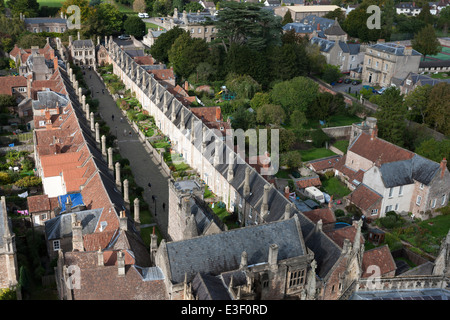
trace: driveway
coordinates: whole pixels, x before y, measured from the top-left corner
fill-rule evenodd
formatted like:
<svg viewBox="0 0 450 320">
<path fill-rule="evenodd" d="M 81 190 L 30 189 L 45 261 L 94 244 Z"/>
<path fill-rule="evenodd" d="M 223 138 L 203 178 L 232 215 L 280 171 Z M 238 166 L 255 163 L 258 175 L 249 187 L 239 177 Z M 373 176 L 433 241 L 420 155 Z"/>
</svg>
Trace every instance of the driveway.
<svg viewBox="0 0 450 320">
<path fill-rule="evenodd" d="M 354 93 L 357 92 L 359 93 L 363 86 L 361 83 L 357 85 L 348 84 L 342 83 L 338 83 L 333 86 L 333 88 L 334 90 L 340 92 L 349 93 L 349 87 L 351 91 L 350 93 Z"/>
<path fill-rule="evenodd" d="M 168 182 L 169 176 L 165 173 L 157 162 L 147 151 L 130 124 L 125 120 L 121 122 L 120 120 L 123 115 L 101 80 L 94 71 L 90 71 L 86 70 L 85 81 L 94 94 L 93 98 L 99 99 L 99 114 L 111 129 L 111 133 L 117 136 L 120 154 L 123 158 L 127 158 L 130 162 L 130 167 L 132 171 L 136 184 L 144 189 L 143 197 L 153 215 L 155 215 L 155 205 L 152 199 L 152 195 L 157 196 L 156 207 L 156 221 L 163 236 L 167 238 L 168 216 Z M 133 133 L 130 135 L 124 135 L 124 131 Z M 133 204 L 131 204 L 131 210 L 133 213 Z M 151 183 L 151 188 L 148 187 L 148 183 Z M 163 210 L 163 202 L 166 206 Z M 101 92 L 104 88 L 104 93 Z M 114 120 L 111 116 L 114 115 Z"/>
</svg>

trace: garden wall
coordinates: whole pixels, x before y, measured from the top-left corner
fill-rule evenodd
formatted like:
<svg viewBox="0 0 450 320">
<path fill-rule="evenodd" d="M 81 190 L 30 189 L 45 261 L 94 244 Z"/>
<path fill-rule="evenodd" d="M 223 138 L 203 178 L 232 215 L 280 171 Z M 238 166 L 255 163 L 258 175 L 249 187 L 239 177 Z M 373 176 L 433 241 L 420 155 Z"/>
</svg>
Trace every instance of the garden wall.
<svg viewBox="0 0 450 320">
<path fill-rule="evenodd" d="M 16 151 L 20 152 L 23 151 L 30 152 L 34 152 L 34 145 L 17 145 L 19 146 L 9 147 L 4 147 L 0 148 L 0 155 L 3 155 L 11 151 Z"/>
<path fill-rule="evenodd" d="M 425 263 L 429 261 L 429 260 L 418 254 L 417 254 L 406 248 L 402 248 L 391 252 L 393 258 L 395 259 L 403 257 L 409 260 L 417 266 L 418 266 Z"/>
<path fill-rule="evenodd" d="M 322 128 L 322 129 L 326 135 L 327 134 L 330 137 L 337 139 L 350 139 L 351 129 L 352 131 L 352 125 L 350 125 L 346 126 L 334 127 Z"/>
</svg>

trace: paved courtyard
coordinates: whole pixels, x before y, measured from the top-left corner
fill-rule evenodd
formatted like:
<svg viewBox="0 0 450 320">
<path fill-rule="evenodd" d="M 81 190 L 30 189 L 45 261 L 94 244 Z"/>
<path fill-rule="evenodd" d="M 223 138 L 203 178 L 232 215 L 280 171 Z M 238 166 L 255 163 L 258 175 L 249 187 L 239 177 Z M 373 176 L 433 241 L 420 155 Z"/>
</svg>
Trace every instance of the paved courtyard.
<svg viewBox="0 0 450 320">
<path fill-rule="evenodd" d="M 154 214 L 156 208 L 156 218 L 158 226 L 163 235 L 167 238 L 168 214 L 167 216 L 168 200 L 168 181 L 169 177 L 162 169 L 148 152 L 140 141 L 137 134 L 126 120 L 126 118 L 121 122 L 120 120 L 123 115 L 101 80 L 94 71 L 85 70 L 85 81 L 93 94 L 93 98 L 99 100 L 99 107 L 98 112 L 110 128 L 112 134 L 116 136 L 118 140 L 119 151 L 122 157 L 126 158 L 130 161 L 130 165 L 136 184 L 144 189 L 143 197 L 149 206 L 150 211 Z M 152 196 L 157 196 L 156 207 L 152 199 Z M 151 189 L 147 186 L 151 182 Z M 163 202 L 165 205 L 165 211 L 163 208 Z M 131 211 L 134 207 L 131 203 Z M 131 136 L 128 134 L 131 130 Z M 101 90 L 104 89 L 104 94 Z"/>
</svg>

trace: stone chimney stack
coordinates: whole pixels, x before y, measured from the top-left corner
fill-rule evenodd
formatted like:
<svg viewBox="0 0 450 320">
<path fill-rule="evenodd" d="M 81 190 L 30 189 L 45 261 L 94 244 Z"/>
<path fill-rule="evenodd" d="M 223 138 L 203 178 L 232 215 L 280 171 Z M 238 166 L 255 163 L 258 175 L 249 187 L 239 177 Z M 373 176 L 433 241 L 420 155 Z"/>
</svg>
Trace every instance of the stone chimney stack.
<svg viewBox="0 0 450 320">
<path fill-rule="evenodd" d="M 444 156 L 443 161 L 442 159 L 440 163 L 441 175 L 441 180 L 444 177 L 445 171 L 447 165 L 447 161 L 445 157 Z"/>
<path fill-rule="evenodd" d="M 72 251 L 84 251 L 83 239 L 81 222 L 77 221 L 77 217 L 76 213 L 72 213 L 71 215 L 72 225 Z"/>
<path fill-rule="evenodd" d="M 80 33 L 78 30 L 77 35 L 77 39 L 80 40 Z"/>
<path fill-rule="evenodd" d="M 128 210 L 130 205 L 129 196 L 129 183 L 128 179 L 125 179 L 123 182 L 123 189 L 125 206 L 126 206 Z"/>
<path fill-rule="evenodd" d="M 317 223 L 315 228 L 317 232 L 322 231 L 323 229 L 323 222 L 321 218 Z"/>
<path fill-rule="evenodd" d="M 121 276 L 125 276 L 125 259 L 124 254 L 122 250 L 121 250 L 117 253 L 117 257 L 118 275 Z"/>
<path fill-rule="evenodd" d="M 114 170 L 113 159 L 113 150 L 110 146 L 108 149 L 108 168 L 113 171 Z"/>
<path fill-rule="evenodd" d="M 101 247 L 99 247 L 99 250 L 97 252 L 97 265 L 100 266 L 104 266 L 104 262 L 103 253 L 101 249 Z"/>
<path fill-rule="evenodd" d="M 106 136 L 104 135 L 102 135 L 101 140 L 101 149 L 102 155 L 106 157 L 107 153 L 106 146 Z"/>
<path fill-rule="evenodd" d="M 127 218 L 125 210 L 124 210 L 120 212 L 119 225 L 120 223 L 120 229 L 124 231 L 127 231 L 128 223 L 128 218 Z"/>
<path fill-rule="evenodd" d="M 139 225 L 140 223 L 140 200 L 137 198 L 135 198 L 134 201 L 134 220 L 136 225 Z"/>
<path fill-rule="evenodd" d="M 88 103 L 86 103 L 85 106 L 85 115 L 86 119 L 89 119 L 90 115 L 90 107 Z"/>
<path fill-rule="evenodd" d="M 247 269 L 248 263 L 248 255 L 245 250 L 241 254 L 241 260 L 239 269 L 241 270 L 246 269 Z"/>
<path fill-rule="evenodd" d="M 268 200 L 270 188 L 270 186 L 271 185 L 267 184 L 265 185 L 264 186 L 263 197 L 261 210 L 261 214 L 264 219 L 268 213 L 269 209 Z"/>
<path fill-rule="evenodd" d="M 279 248 L 278 245 L 274 244 L 270 245 L 269 247 L 268 262 L 269 266 L 271 269 L 275 269 L 277 268 L 278 252 Z"/>
<path fill-rule="evenodd" d="M 244 188 L 243 192 L 244 198 L 247 198 L 250 194 L 250 177 L 251 171 L 250 167 L 247 167 L 245 171 L 245 175 Z"/>
<path fill-rule="evenodd" d="M 221 146 L 220 141 L 217 137 L 215 140 L 215 148 L 214 159 L 214 163 L 213 161 L 214 166 L 218 166 L 220 163 L 220 162 L 222 151 L 220 147 Z"/>
<path fill-rule="evenodd" d="M 95 123 L 95 139 L 97 143 L 98 143 L 102 142 L 100 140 L 100 134 L 99 123 L 97 123 L 99 122 Z M 88 104 L 87 105 L 88 107 Z"/>
<path fill-rule="evenodd" d="M 68 213 L 70 213 L 72 210 L 72 202 L 70 196 L 69 194 L 66 199 L 66 204 L 65 202 L 66 208 L 65 212 Z"/>
<path fill-rule="evenodd" d="M 92 132 L 95 132 L 95 119 L 94 114 L 92 111 L 90 114 L 90 128 Z"/>
<path fill-rule="evenodd" d="M 376 139 L 377 135 L 378 129 L 376 125 L 375 126 L 372 130 L 371 135 L 371 140 L 374 140 L 375 137 Z"/>
<path fill-rule="evenodd" d="M 121 183 L 120 169 L 121 167 L 119 162 L 117 162 L 115 163 L 116 179 L 116 187 L 119 189 L 117 190 L 121 190 L 121 186 L 122 182 Z"/>
<path fill-rule="evenodd" d="M 230 151 L 229 156 L 228 163 L 228 167 L 227 178 L 229 182 L 234 178 L 234 173 L 233 169 L 234 163 L 234 156 L 233 152 Z"/>
<path fill-rule="evenodd" d="M 153 231 L 151 236 L 150 249 L 150 254 L 151 266 L 155 266 L 156 260 L 156 253 L 158 249 L 157 239 L 157 235 L 155 233 L 155 227 L 153 227 Z"/>
<path fill-rule="evenodd" d="M 287 205 L 286 203 L 284 215 L 284 219 L 287 220 L 290 218 L 291 214 L 291 203 L 288 203 Z"/>
</svg>

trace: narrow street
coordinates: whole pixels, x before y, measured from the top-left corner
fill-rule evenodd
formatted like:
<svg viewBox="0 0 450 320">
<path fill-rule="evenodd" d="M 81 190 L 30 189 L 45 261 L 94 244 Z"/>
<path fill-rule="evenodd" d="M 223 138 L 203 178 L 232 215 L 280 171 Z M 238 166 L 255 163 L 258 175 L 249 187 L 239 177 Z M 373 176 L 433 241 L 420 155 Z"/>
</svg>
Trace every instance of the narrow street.
<svg viewBox="0 0 450 320">
<path fill-rule="evenodd" d="M 144 146 L 140 141 L 137 134 L 116 105 L 115 101 L 109 93 L 104 84 L 94 71 L 85 70 L 86 72 L 84 78 L 89 88 L 93 94 L 93 98 L 99 100 L 99 104 L 98 113 L 110 128 L 111 133 L 117 137 L 118 141 L 119 151 L 122 157 L 126 158 L 130 161 L 130 165 L 136 184 L 144 189 L 143 197 L 149 206 L 150 211 L 155 215 L 156 208 L 156 219 L 159 229 L 164 236 L 167 237 L 168 217 L 167 213 L 168 203 L 168 182 L 169 176 L 162 170 L 160 166 L 147 151 Z M 156 196 L 156 201 L 152 201 L 152 196 Z M 133 204 L 131 204 L 131 211 L 133 211 Z M 165 203 L 165 211 L 163 208 L 163 203 Z M 147 185 L 151 183 L 151 188 Z M 104 88 L 104 93 L 101 92 Z M 124 117 L 122 122 L 121 117 Z"/>
</svg>

